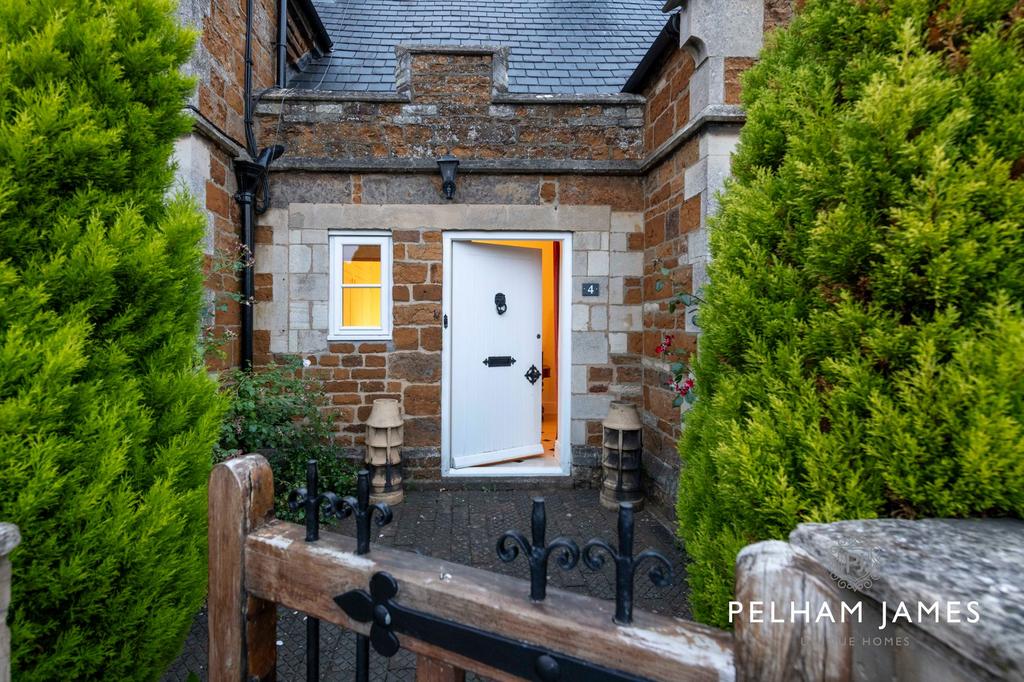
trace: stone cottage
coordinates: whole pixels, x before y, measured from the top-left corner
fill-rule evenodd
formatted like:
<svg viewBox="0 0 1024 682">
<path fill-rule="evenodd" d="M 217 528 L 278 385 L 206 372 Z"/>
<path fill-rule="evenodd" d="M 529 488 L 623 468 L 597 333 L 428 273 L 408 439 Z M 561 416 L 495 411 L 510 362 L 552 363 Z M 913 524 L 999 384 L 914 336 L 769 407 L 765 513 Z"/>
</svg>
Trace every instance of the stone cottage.
<svg viewBox="0 0 1024 682">
<path fill-rule="evenodd" d="M 326 387 L 342 445 L 357 450 L 373 399 L 400 399 L 406 416 L 404 460 L 405 480 L 446 486 L 529 476 L 528 484 L 591 483 L 597 470 L 602 421 L 612 400 L 632 400 L 643 415 L 644 480 L 650 498 L 670 506 L 677 486 L 680 416 L 665 359 L 655 350 L 668 334 L 677 348 L 694 349 L 698 331 L 692 310 L 670 314 L 665 301 L 673 291 L 700 291 L 708 258 L 706 227 L 742 124 L 738 76 L 753 63 L 765 31 L 788 17 L 788 6 L 772 0 L 693 0 L 557 3 L 343 0 L 185 0 L 182 18 L 200 28 L 202 39 L 191 66 L 201 81 L 192 109 L 195 132 L 179 144 L 180 175 L 210 212 L 210 260 L 246 238 L 246 200 L 253 208 L 251 277 L 211 272 L 210 290 L 251 292 L 252 306 L 229 305 L 210 322 L 218 330 L 243 337 L 230 350 L 224 364 L 266 363 L 281 355 L 301 356 Z M 241 187 L 258 149 L 271 150 L 285 148 L 256 188 Z M 444 186 L 438 160 L 457 159 L 454 185 Z M 251 54 L 251 99 L 245 102 L 246 53 Z"/>
</svg>

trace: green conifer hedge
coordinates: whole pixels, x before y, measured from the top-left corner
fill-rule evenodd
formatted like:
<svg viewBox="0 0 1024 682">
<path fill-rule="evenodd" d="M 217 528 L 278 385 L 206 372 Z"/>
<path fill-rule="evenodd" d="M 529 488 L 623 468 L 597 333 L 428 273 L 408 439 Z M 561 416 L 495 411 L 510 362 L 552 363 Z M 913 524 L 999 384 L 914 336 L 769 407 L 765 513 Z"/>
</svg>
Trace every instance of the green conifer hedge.
<svg viewBox="0 0 1024 682">
<path fill-rule="evenodd" d="M 683 465 L 678 506 L 680 530 L 693 561 L 690 571 L 694 614 L 706 622 L 726 625 L 736 552 L 747 543 L 786 536 L 798 523 L 884 516 L 1024 515 L 1024 10 L 1017 0 L 809 0 L 788 29 L 771 36 L 760 62 L 744 78 L 744 101 L 748 115 L 719 217 L 712 223 L 710 283 L 698 318 L 704 331 L 695 368 L 699 400 L 686 418 L 680 449 Z"/>
<path fill-rule="evenodd" d="M 205 593 L 205 486 L 223 404 L 197 358 L 198 318 L 202 300 L 201 249 L 205 221 L 189 201 L 164 199 L 174 179 L 169 162 L 175 140 L 190 129 L 181 109 L 193 85 L 177 71 L 191 53 L 193 36 L 177 26 L 171 0 L 0 0 L 0 491 L 0 519 L 20 525 L 24 543 L 13 555 L 12 631 L 14 680 L 152 680 L 175 655 Z"/>
</svg>

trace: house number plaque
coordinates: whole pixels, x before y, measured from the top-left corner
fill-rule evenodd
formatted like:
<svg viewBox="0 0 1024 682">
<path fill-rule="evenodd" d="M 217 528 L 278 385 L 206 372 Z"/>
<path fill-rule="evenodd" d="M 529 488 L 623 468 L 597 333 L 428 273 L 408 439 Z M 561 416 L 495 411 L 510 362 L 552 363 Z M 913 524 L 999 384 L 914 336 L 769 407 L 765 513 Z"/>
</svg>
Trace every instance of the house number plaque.
<svg viewBox="0 0 1024 682">
<path fill-rule="evenodd" d="M 582 283 L 582 296 L 587 297 L 595 297 L 600 295 L 600 283 Z"/>
</svg>

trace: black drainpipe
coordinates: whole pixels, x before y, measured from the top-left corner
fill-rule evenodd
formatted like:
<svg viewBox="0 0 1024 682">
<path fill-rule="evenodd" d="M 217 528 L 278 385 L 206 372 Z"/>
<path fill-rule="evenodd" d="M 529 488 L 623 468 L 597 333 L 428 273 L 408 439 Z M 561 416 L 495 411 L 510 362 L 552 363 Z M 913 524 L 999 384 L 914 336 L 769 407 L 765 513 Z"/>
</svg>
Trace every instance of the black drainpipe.
<svg viewBox="0 0 1024 682">
<path fill-rule="evenodd" d="M 270 204 L 269 165 L 284 152 L 284 146 L 276 145 L 260 150 L 258 154 L 253 126 L 252 65 L 251 47 L 252 35 L 253 0 L 247 0 L 246 34 L 245 40 L 244 113 L 247 158 L 235 158 L 234 165 L 238 191 L 235 196 L 241 210 L 241 234 L 243 258 L 240 311 L 241 333 L 240 344 L 242 369 L 251 371 L 253 363 L 253 309 L 255 300 L 254 281 L 254 242 L 255 216 L 266 211 Z"/>
<path fill-rule="evenodd" d="M 679 47 L 681 15 L 677 12 L 671 15 L 663 28 L 622 88 L 622 93 L 640 94 L 653 70 L 661 65 L 663 54 Z"/>
<path fill-rule="evenodd" d="M 288 0 L 279 0 L 278 5 L 278 33 L 277 56 L 277 79 L 276 84 L 277 88 L 283 88 L 287 87 L 287 22 Z"/>
</svg>

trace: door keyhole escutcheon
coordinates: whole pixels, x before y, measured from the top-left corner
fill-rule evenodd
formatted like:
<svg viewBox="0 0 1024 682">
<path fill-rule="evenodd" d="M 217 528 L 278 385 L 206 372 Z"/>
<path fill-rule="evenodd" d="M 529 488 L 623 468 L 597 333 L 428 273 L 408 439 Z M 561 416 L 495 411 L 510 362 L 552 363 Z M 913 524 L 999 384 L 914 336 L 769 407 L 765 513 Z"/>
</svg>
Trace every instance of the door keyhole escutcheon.
<svg viewBox="0 0 1024 682">
<path fill-rule="evenodd" d="M 524 376 L 531 384 L 535 384 L 537 380 L 541 377 L 541 373 L 535 365 L 531 365 L 531 366 Z"/>
<path fill-rule="evenodd" d="M 498 315 L 503 315 L 507 310 L 507 306 L 505 294 L 500 292 L 495 295 L 494 301 Z"/>
</svg>

